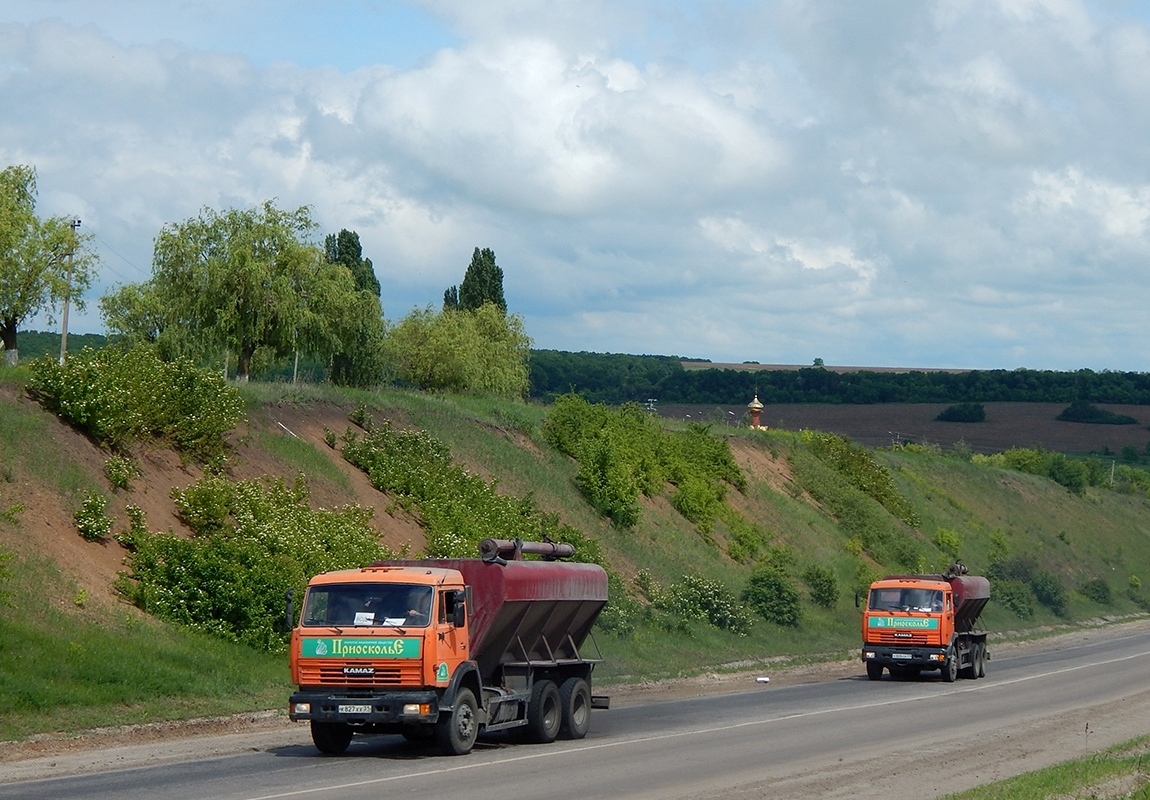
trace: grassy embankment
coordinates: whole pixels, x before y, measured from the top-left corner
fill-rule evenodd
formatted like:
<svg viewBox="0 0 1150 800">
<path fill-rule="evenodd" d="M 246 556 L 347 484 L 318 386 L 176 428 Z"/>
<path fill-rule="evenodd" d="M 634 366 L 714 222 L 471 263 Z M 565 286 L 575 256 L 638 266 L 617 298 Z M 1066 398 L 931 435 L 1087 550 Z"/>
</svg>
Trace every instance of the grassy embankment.
<svg viewBox="0 0 1150 800">
<path fill-rule="evenodd" d="M 983 571 L 993 555 L 1041 554 L 1041 567 L 1059 576 L 1069 599 L 1061 617 L 1038 603 L 1028 619 L 993 603 L 984 620 L 990 630 L 1018 635 L 1044 627 L 1140 610 L 1127 589 L 1150 560 L 1150 544 L 1142 532 L 1150 500 L 1090 490 L 1080 497 L 1045 479 L 987 469 L 940 453 L 903 451 L 876 454 L 922 521 L 914 530 L 893 520 L 879 505 L 849 490 L 791 434 L 724 429 L 750 480 L 746 493 L 730 492 L 729 503 L 764 532 L 763 551 L 784 547 L 793 555 L 793 575 L 814 563 L 832 569 L 839 586 L 838 601 L 829 610 L 810 602 L 803 588 L 802 622 L 793 628 L 758 620 L 748 636 L 737 636 L 694 619 L 653 625 L 638 611 L 631 636 L 597 631 L 593 639 L 605 660 L 597 674 L 603 684 L 744 667 L 773 661 L 848 658 L 856 647 L 858 620 L 852 593 L 871 574 L 902 569 L 858 555 L 859 536 L 910 540 L 925 569 L 938 570 L 952 557 L 936 540 L 955 547 L 973 571 Z M 4 401 L 0 421 L 0 548 L 13 554 L 0 587 L 7 595 L 0 625 L 0 740 L 113 724 L 194 717 L 282 707 L 289 692 L 285 656 L 258 652 L 142 617 L 136 610 L 83 598 L 63 566 L 49 562 L 21 532 L 34 507 L 20 507 L 31 483 L 75 509 L 84 491 L 108 488 L 105 477 L 72 464 L 53 446 L 55 421 L 33 406 Z M 393 391 L 372 393 L 253 384 L 244 390 L 250 410 L 267 403 L 334 403 L 350 410 L 362 402 L 402 423 L 426 430 L 449 446 L 456 460 L 498 482 L 501 492 L 532 496 L 536 504 L 601 543 L 609 567 L 636 598 L 643 600 L 634 578 L 643 569 L 656 584 L 667 588 L 690 574 L 719 582 L 738 595 L 755 567 L 724 555 L 734 533 L 721 521 L 702 534 L 676 512 L 664 496 L 644 501 L 640 522 L 630 530 L 617 529 L 596 515 L 574 488 L 575 463 L 545 445 L 538 428 L 547 410 L 538 406 Z M 258 429 L 249 436 L 253 446 L 273 449 L 290 472 L 303 471 L 314 481 L 345 481 L 323 451 Z M 1110 603 L 1099 603 L 1076 589 L 1101 578 L 1113 589 Z M 10 390 L 20 375 L 5 371 L 0 380 Z M 811 492 L 827 498 L 822 506 L 812 500 Z M 824 509 L 838 497 L 835 516 Z"/>
</svg>

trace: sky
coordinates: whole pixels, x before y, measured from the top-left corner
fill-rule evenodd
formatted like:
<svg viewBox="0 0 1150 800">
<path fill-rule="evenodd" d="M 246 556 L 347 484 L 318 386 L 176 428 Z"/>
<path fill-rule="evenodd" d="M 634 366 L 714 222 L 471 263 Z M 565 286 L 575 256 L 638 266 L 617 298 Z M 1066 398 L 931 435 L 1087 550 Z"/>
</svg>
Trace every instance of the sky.
<svg viewBox="0 0 1150 800">
<path fill-rule="evenodd" d="M 208 209 L 309 206 L 321 239 L 344 228 L 356 231 L 381 283 L 385 318 L 395 323 L 416 308 L 440 307 L 445 289 L 460 282 L 476 247 L 494 250 L 510 311 L 521 316 L 535 348 L 803 365 L 939 368 L 1150 371 L 1150 2 L 1138 0 L 611 0 L 0 0 L 0 165 L 29 164 L 38 170 L 38 215 L 79 217 L 101 262 L 84 311 L 70 311 L 69 333 L 103 333 L 97 299 L 117 286 L 150 278 L 155 235 Z M 59 314 L 25 321 L 24 329 L 59 330 Z"/>
</svg>

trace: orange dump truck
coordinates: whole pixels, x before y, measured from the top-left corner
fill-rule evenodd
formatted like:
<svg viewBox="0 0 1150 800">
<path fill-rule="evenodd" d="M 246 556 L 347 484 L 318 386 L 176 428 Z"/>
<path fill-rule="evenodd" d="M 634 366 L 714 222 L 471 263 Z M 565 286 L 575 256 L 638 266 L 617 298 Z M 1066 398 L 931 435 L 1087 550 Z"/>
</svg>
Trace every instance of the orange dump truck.
<svg viewBox="0 0 1150 800">
<path fill-rule="evenodd" d="M 989 581 L 983 577 L 966 575 L 966 567 L 957 561 L 942 575 L 892 575 L 871 583 L 862 619 L 862 657 L 870 680 L 879 680 L 885 667 L 895 677 L 917 676 L 922 671 L 939 670 L 945 682 L 953 682 L 958 677 L 983 678 L 989 654 L 986 645 L 987 633 L 979 628 L 979 617 L 990 597 Z"/>
<path fill-rule="evenodd" d="M 413 740 L 434 738 L 445 755 L 468 754 L 480 733 L 518 729 L 534 742 L 550 742 L 560 736 L 577 739 L 587 735 L 592 708 L 607 708 L 608 698 L 591 694 L 591 676 L 598 659 L 586 658 L 580 649 L 607 600 L 607 575 L 599 565 L 558 561 L 573 554 L 571 545 L 488 539 L 480 545 L 480 558 L 386 561 L 358 569 L 324 573 L 310 580 L 290 645 L 291 680 L 297 689 L 289 699 L 289 718 L 310 723 L 313 742 L 325 754 L 343 753 L 356 733 L 394 733 Z M 524 553 L 542 556 L 541 560 L 523 560 Z"/>
</svg>

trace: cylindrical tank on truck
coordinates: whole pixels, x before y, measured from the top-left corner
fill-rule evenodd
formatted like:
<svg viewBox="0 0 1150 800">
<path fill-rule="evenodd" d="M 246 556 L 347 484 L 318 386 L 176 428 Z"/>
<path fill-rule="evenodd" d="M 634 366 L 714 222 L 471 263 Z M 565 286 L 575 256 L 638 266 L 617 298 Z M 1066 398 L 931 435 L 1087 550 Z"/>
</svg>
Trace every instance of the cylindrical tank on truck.
<svg viewBox="0 0 1150 800">
<path fill-rule="evenodd" d="M 879 680 L 885 668 L 895 677 L 917 676 L 922 671 L 938 670 L 945 681 L 952 682 L 959 677 L 978 678 L 985 676 L 985 665 L 990 656 L 986 641 L 987 633 L 979 627 L 979 618 L 990 597 L 990 583 L 985 577 L 967 575 L 967 568 L 957 561 L 945 573 L 936 575 L 891 575 L 870 584 L 862 619 L 862 659 L 870 680 Z"/>
<path fill-rule="evenodd" d="M 289 700 L 290 719 L 309 722 L 315 747 L 328 755 L 344 752 L 356 733 L 395 733 L 413 740 L 434 739 L 445 754 L 466 754 L 481 733 L 517 729 L 530 741 L 549 742 L 559 737 L 581 739 L 589 729 L 591 708 L 608 708 L 608 697 L 592 695 L 592 671 L 600 659 L 587 657 L 581 649 L 607 598 L 607 575 L 599 565 L 556 560 L 574 555 L 571 545 L 488 539 L 480 544 L 480 558 L 379 561 L 363 568 L 324 573 L 310 580 L 290 645 L 291 680 L 297 688 Z M 539 560 L 524 560 L 524 554 L 541 556 Z"/>
</svg>

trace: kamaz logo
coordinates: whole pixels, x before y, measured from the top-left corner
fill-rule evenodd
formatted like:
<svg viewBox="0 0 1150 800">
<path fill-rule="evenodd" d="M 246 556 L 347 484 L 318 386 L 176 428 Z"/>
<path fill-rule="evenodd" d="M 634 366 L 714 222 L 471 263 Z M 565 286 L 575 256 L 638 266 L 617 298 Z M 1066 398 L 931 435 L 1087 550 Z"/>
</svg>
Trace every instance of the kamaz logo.
<svg viewBox="0 0 1150 800">
<path fill-rule="evenodd" d="M 366 666 L 347 666 L 343 668 L 343 674 L 347 676 L 367 676 L 374 675 L 375 670 L 374 667 Z"/>
<path fill-rule="evenodd" d="M 896 638 L 912 638 L 913 634 L 905 632 L 897 632 L 892 635 Z"/>
</svg>

